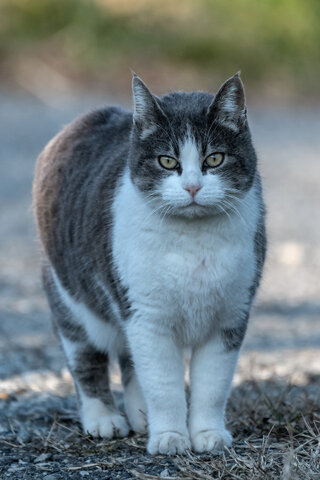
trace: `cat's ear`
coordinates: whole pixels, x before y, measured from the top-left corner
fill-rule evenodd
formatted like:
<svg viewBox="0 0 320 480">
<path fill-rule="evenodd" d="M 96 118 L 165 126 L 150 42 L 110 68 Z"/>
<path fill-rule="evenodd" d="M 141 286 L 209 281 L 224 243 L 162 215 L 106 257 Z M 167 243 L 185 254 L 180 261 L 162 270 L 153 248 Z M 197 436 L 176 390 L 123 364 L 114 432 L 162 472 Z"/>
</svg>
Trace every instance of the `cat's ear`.
<svg viewBox="0 0 320 480">
<path fill-rule="evenodd" d="M 134 108 L 133 119 L 134 124 L 145 133 L 148 132 L 152 133 L 160 122 L 165 119 L 165 115 L 161 109 L 155 96 L 150 91 L 142 80 L 134 73 L 133 74 L 132 84 Z"/>
<path fill-rule="evenodd" d="M 246 113 L 247 113 L 244 87 L 240 77 L 240 73 L 237 73 L 226 81 L 221 87 L 217 93 L 208 110 L 208 122 L 210 123 L 217 122 L 233 130 L 238 131 L 246 124 L 247 118 Z"/>
</svg>

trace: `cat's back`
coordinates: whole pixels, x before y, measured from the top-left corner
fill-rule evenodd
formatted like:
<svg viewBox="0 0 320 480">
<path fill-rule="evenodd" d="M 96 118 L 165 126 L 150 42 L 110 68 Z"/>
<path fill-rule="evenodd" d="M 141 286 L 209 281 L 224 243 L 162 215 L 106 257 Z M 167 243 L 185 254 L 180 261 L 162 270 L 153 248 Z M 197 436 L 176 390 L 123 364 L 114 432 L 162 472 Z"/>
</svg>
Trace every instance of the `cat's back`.
<svg viewBox="0 0 320 480">
<path fill-rule="evenodd" d="M 111 195 L 119 177 L 127 162 L 132 115 L 129 111 L 116 107 L 106 107 L 94 111 L 80 117 L 66 127 L 55 137 L 48 144 L 38 158 L 33 187 L 33 202 L 40 238 L 45 250 L 49 255 L 53 247 L 52 243 L 58 244 L 57 238 L 59 232 L 69 230 L 69 237 L 73 236 L 74 218 L 80 218 L 84 211 L 98 206 L 97 202 L 102 189 L 105 188 L 107 195 Z"/>
</svg>

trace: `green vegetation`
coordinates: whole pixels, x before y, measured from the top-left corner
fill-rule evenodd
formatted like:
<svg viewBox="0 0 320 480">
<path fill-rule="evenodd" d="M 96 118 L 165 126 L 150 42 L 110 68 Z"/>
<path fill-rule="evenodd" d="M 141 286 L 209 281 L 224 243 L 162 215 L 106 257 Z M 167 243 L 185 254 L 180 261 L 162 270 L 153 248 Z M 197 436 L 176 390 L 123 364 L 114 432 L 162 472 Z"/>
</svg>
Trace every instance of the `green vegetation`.
<svg viewBox="0 0 320 480">
<path fill-rule="evenodd" d="M 101 73 L 119 65 L 135 67 L 137 62 L 146 64 L 165 63 L 180 69 L 186 66 L 203 75 L 219 72 L 217 76 L 225 76 L 240 69 L 244 72 L 246 79 L 254 83 L 267 79 L 277 82 L 288 82 L 303 91 L 316 91 L 320 66 L 320 0 L 197 0 L 164 1 L 145 0 L 0 0 L 0 59 L 33 54 L 63 59 L 64 65 L 69 64 L 90 75 L 97 71 Z"/>
</svg>

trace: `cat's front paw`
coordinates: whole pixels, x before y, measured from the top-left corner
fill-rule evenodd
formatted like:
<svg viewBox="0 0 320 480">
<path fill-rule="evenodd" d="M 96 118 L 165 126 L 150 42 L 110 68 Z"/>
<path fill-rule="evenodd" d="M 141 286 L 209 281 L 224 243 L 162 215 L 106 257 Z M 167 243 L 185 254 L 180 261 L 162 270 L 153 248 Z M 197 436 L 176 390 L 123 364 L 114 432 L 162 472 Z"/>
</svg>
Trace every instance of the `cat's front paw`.
<svg viewBox="0 0 320 480">
<path fill-rule="evenodd" d="M 178 432 L 172 431 L 167 431 L 160 433 L 151 435 L 148 444 L 147 449 L 149 453 L 153 455 L 160 454 L 168 455 L 183 454 L 189 449 L 191 448 L 190 440 L 187 436 Z"/>
<path fill-rule="evenodd" d="M 193 450 L 199 453 L 206 452 L 210 451 L 219 452 L 223 450 L 224 446 L 230 447 L 232 444 L 232 436 L 228 430 L 224 429 L 225 430 L 205 430 L 194 433 L 191 438 Z"/>
<path fill-rule="evenodd" d="M 123 437 L 127 436 L 129 432 L 129 428 L 126 420 L 120 413 L 114 412 L 102 416 L 98 416 L 91 412 L 83 416 L 82 420 L 83 424 L 83 428 L 85 432 L 90 434 L 95 437 L 101 437 L 111 439 L 114 437 Z"/>
</svg>

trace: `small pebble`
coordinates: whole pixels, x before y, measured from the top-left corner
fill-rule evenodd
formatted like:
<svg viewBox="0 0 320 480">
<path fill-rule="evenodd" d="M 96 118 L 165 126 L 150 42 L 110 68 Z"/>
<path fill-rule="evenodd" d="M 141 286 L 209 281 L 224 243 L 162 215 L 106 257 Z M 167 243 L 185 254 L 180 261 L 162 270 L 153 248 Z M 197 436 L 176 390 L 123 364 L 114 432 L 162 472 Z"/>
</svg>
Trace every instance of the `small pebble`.
<svg viewBox="0 0 320 480">
<path fill-rule="evenodd" d="M 54 474 L 51 474 L 47 475 L 43 477 L 44 479 L 45 480 L 58 480 L 58 476 Z"/>
<path fill-rule="evenodd" d="M 16 471 L 21 470 L 21 467 L 17 464 L 13 464 L 8 468 L 8 472 L 12 472 Z"/>
<path fill-rule="evenodd" d="M 8 431 L 8 427 L 6 425 L 0 424 L 0 433 L 4 433 Z"/>
<path fill-rule="evenodd" d="M 50 459 L 52 458 L 52 454 L 50 453 L 43 453 L 41 454 L 37 457 L 34 459 L 34 463 L 40 463 L 45 462 Z"/>
<path fill-rule="evenodd" d="M 170 476 L 169 475 L 169 473 L 168 469 L 165 469 L 161 471 L 160 476 L 162 478 Z"/>
</svg>

